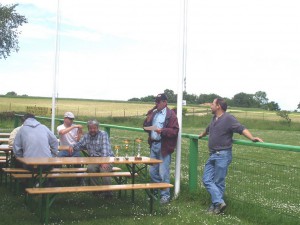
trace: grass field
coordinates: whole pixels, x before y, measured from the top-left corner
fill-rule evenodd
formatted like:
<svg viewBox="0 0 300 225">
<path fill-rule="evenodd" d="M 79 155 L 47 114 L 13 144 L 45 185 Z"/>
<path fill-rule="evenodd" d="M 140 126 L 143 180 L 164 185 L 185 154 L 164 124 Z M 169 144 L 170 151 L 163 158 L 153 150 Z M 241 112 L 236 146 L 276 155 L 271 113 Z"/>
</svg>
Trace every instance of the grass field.
<svg viewBox="0 0 300 225">
<path fill-rule="evenodd" d="M 216 216 L 207 215 L 206 210 L 209 205 L 210 198 L 206 191 L 201 183 L 204 163 L 207 158 L 207 141 L 201 140 L 199 144 L 198 154 L 198 190 L 190 194 L 189 190 L 189 139 L 183 138 L 182 143 L 181 184 L 179 197 L 168 205 L 161 207 L 160 212 L 156 206 L 154 215 L 149 215 L 144 192 L 138 190 L 135 205 L 130 203 L 130 196 L 108 201 L 102 198 L 96 198 L 89 194 L 70 194 L 58 197 L 51 209 L 50 217 L 51 224 L 80 224 L 84 225 L 99 224 L 196 224 L 269 225 L 280 224 L 293 225 L 300 224 L 300 175 L 300 153 L 235 145 L 233 149 L 233 161 L 229 169 L 227 181 L 226 200 L 228 207 L 224 215 Z M 287 127 L 279 121 L 253 118 L 243 109 L 243 113 L 239 112 L 242 120 L 250 125 L 263 127 L 258 129 L 251 126 L 252 133 L 262 138 L 267 142 L 300 146 L 300 134 L 298 128 L 294 130 L 283 130 Z M 22 223 L 22 225 L 31 225 L 40 224 L 35 211 L 31 212 L 24 205 L 24 195 L 14 196 L 8 188 L 0 186 L 0 198 L 1 224 L 11 224 Z M 140 137 L 144 140 L 142 144 L 142 155 L 149 156 L 149 149 L 146 140 L 146 134 L 112 129 L 111 134 L 111 145 L 122 145 L 124 139 L 131 139 L 129 154 L 134 155 L 137 149 L 133 141 L 136 137 Z M 211 115 L 207 117 L 189 117 L 183 119 L 183 133 L 197 134 L 204 129 Z M 133 117 L 127 118 L 100 118 L 106 123 L 136 127 L 141 127 L 142 115 L 137 118 Z M 146 112 L 152 105 L 148 104 L 102 102 L 104 108 L 121 106 L 130 109 L 131 104 L 140 107 L 141 112 Z M 171 170 L 172 181 L 174 184 L 175 162 L 176 154 L 172 154 Z M 75 107 L 82 104 L 77 101 L 67 100 L 70 105 L 66 108 Z M 276 129 L 264 129 L 271 126 L 268 121 L 276 125 Z M 82 117 L 84 122 L 89 117 L 95 115 L 90 114 Z M 122 148 L 119 155 L 126 155 Z M 63 100 L 59 100 L 60 107 L 66 107 L 62 105 Z M 235 135 L 235 139 L 242 139 L 240 135 Z M 207 110 L 199 107 L 198 111 Z M 299 116 L 295 113 L 295 117 Z"/>
<path fill-rule="evenodd" d="M 135 102 L 94 100 L 74 99 L 58 99 L 56 103 L 56 114 L 58 117 L 63 115 L 65 111 L 71 111 L 78 117 L 84 116 L 97 117 L 110 117 L 143 116 L 153 105 L 153 103 L 139 103 Z M 27 107 L 46 107 L 51 109 L 52 105 L 52 98 L 40 98 L 6 97 L 0 96 L 0 112 L 12 111 L 17 112 L 25 112 Z M 259 120 L 280 121 L 285 121 L 281 117 L 277 116 L 275 112 L 271 112 L 259 109 L 231 108 L 227 110 L 238 118 Z M 187 111 L 187 115 L 191 116 L 212 115 L 208 106 L 192 105 L 184 106 Z M 292 112 L 289 116 L 293 122 L 300 123 L 300 113 Z M 171 109 L 176 106 L 174 105 L 170 104 Z"/>
</svg>

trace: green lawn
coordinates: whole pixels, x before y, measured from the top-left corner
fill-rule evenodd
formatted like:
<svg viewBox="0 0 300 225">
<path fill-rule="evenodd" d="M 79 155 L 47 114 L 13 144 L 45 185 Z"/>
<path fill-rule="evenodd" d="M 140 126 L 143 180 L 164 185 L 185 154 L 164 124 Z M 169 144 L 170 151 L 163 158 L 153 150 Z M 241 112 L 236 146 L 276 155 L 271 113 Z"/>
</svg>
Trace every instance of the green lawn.
<svg viewBox="0 0 300 225">
<path fill-rule="evenodd" d="M 149 216 L 146 196 L 143 191 L 137 191 L 135 204 L 131 203 L 130 195 L 108 201 L 102 198 L 97 198 L 87 193 L 59 195 L 50 211 L 50 224 L 57 224 L 134 224 L 222 224 L 243 225 L 266 224 L 299 224 L 300 216 L 299 206 L 300 198 L 299 191 L 300 181 L 299 177 L 300 159 L 300 153 L 279 151 L 241 146 L 234 146 L 234 158 L 228 175 L 226 198 L 228 205 L 225 215 L 215 216 L 207 215 L 206 210 L 209 205 L 210 198 L 206 191 L 201 183 L 201 179 L 204 163 L 207 157 L 206 141 L 200 141 L 199 148 L 198 182 L 199 189 L 193 193 L 189 193 L 188 150 L 188 139 L 182 139 L 182 146 L 181 185 L 179 197 L 168 205 L 160 208 L 156 205 L 154 214 Z M 24 225 L 40 224 L 35 211 L 29 211 L 24 204 L 24 195 L 14 196 L 9 189 L 2 186 L 0 190 L 1 224 L 15 224 L 20 222 Z M 146 135 L 142 133 L 112 130 L 111 135 L 112 145 L 122 145 L 124 139 L 128 138 L 133 140 L 137 137 L 142 137 L 146 141 Z M 291 132 L 272 131 L 267 140 L 275 142 L 278 137 L 285 135 L 286 139 L 293 140 Z M 142 155 L 148 156 L 149 149 L 144 140 L 142 144 Z M 175 153 L 173 159 L 171 171 L 174 183 L 175 161 Z M 188 129 L 184 132 L 196 134 L 199 132 Z M 255 131 L 262 137 L 265 131 Z M 132 153 L 134 151 L 133 141 L 130 145 Z M 298 144 L 298 139 L 288 144 Z M 125 155 L 121 148 L 120 155 Z"/>
</svg>

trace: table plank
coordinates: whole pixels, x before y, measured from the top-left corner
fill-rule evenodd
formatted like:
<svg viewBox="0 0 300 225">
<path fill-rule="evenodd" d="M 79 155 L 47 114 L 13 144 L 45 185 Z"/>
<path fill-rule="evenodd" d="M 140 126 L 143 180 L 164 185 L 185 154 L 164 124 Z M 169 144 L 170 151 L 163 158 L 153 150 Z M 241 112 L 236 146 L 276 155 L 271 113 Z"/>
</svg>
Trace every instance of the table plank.
<svg viewBox="0 0 300 225">
<path fill-rule="evenodd" d="M 147 157 L 143 157 L 140 159 L 135 159 L 135 157 L 129 157 L 127 161 L 124 157 L 119 157 L 119 161 L 118 159 L 117 161 L 115 157 L 52 157 L 54 158 L 41 157 L 37 158 L 33 157 L 28 157 L 26 158 L 17 158 L 18 161 L 29 166 L 53 165 L 68 165 L 89 164 L 157 164 L 162 162 L 162 160 L 155 159 Z"/>
<path fill-rule="evenodd" d="M 3 138 L 9 138 L 10 134 L 11 133 L 0 133 L 0 137 Z"/>
</svg>

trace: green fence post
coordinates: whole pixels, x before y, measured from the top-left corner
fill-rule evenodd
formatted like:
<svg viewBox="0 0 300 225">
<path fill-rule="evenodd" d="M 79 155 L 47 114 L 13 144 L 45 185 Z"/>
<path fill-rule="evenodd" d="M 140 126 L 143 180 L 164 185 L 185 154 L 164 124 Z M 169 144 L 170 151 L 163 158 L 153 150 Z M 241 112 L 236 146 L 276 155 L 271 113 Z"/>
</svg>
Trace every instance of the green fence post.
<svg viewBox="0 0 300 225">
<path fill-rule="evenodd" d="M 14 118 L 14 128 L 18 127 L 19 125 L 19 117 L 15 115 Z"/>
<path fill-rule="evenodd" d="M 197 190 L 198 182 L 198 174 L 197 170 L 198 164 L 198 139 L 192 138 L 190 138 L 189 155 L 189 188 L 190 192 L 194 192 Z"/>
</svg>

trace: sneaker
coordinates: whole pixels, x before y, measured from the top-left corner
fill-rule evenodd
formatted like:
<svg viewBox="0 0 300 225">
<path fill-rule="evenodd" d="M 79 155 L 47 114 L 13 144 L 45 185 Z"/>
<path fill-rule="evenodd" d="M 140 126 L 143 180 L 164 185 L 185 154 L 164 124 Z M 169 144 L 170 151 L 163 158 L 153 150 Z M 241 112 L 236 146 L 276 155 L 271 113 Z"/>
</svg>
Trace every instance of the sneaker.
<svg viewBox="0 0 300 225">
<path fill-rule="evenodd" d="M 226 207 L 226 206 L 225 202 L 221 203 L 218 203 L 215 207 L 213 212 L 214 214 L 218 214 L 223 213 Z"/>
<path fill-rule="evenodd" d="M 163 196 L 160 200 L 160 204 L 168 204 L 170 202 L 170 198 L 164 197 Z"/>
<path fill-rule="evenodd" d="M 207 209 L 207 213 L 209 214 L 213 214 L 215 209 L 215 208 L 214 204 L 210 204 L 212 205 Z"/>
</svg>

